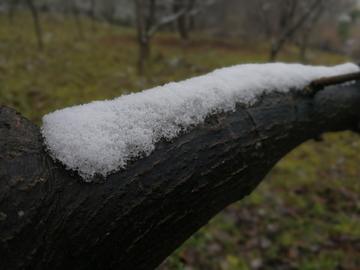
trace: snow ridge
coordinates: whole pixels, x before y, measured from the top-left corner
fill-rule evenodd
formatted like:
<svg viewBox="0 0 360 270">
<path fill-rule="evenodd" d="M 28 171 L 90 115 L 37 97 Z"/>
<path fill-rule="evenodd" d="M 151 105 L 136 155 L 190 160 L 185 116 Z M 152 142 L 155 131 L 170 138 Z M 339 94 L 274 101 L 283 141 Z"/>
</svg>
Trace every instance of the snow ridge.
<svg viewBox="0 0 360 270">
<path fill-rule="evenodd" d="M 235 111 L 235 107 L 237 102 L 253 104 L 258 96 L 264 92 L 277 91 L 287 92 L 291 89 L 303 89 L 312 81 L 320 78 L 344 74 L 359 71 L 359 67 L 354 64 L 348 63 L 334 67 L 308 66 L 297 64 L 271 63 L 269 64 L 248 64 L 219 69 L 205 75 L 193 78 L 180 82 L 174 82 L 137 93 L 121 96 L 113 100 L 105 101 L 94 101 L 88 104 L 71 107 L 56 111 L 43 117 L 42 133 L 46 144 L 52 157 L 64 163 L 68 169 L 77 170 L 85 181 L 90 181 L 96 173 L 105 176 L 111 173 L 125 168 L 127 163 L 134 158 L 150 155 L 154 150 L 156 142 L 163 138 L 171 140 L 188 127 L 202 122 L 209 115 L 221 112 Z"/>
</svg>

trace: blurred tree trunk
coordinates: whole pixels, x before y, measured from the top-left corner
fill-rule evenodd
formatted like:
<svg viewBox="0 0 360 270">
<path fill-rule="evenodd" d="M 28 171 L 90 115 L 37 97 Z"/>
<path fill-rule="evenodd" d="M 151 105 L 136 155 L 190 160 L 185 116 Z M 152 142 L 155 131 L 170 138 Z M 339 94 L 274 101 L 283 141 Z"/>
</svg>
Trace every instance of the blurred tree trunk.
<svg viewBox="0 0 360 270">
<path fill-rule="evenodd" d="M 187 19 L 185 15 L 183 15 L 178 18 L 178 28 L 180 35 L 180 37 L 184 40 L 188 40 L 189 38 L 187 23 Z"/>
<path fill-rule="evenodd" d="M 0 269 L 120 269 L 152 270 L 188 238 L 225 207 L 251 193 L 275 164 L 290 151 L 300 144 L 325 132 L 347 130 L 360 131 L 360 82 L 351 85 L 338 87 L 328 87 L 313 96 L 301 91 L 292 91 L 285 93 L 275 92 L 262 96 L 256 104 L 248 108 L 237 107 L 235 112 L 211 115 L 201 124 L 170 142 L 162 141 L 156 145 L 156 150 L 148 157 L 137 160 L 127 166 L 126 170 L 111 174 L 104 181 L 85 183 L 75 172 L 66 170 L 64 165 L 54 161 L 45 149 L 39 127 L 24 118 L 14 110 L 0 104 Z"/>
<path fill-rule="evenodd" d="M 138 75 L 143 75 L 145 74 L 145 70 L 148 64 L 150 51 L 150 47 L 149 40 L 145 39 L 139 41 L 139 52 L 137 64 L 137 71 Z"/>
<path fill-rule="evenodd" d="M 188 33 L 187 20 L 187 16 L 188 15 L 184 14 L 178 17 L 180 18 L 177 19 L 177 23 L 176 23 L 178 31 L 182 40 L 188 40 L 189 36 Z M 175 13 L 177 12 L 186 6 L 185 0 L 175 0 L 173 4 L 173 12 Z"/>
<path fill-rule="evenodd" d="M 152 26 L 148 24 L 152 22 L 150 18 L 153 18 L 155 14 L 152 14 L 152 16 L 148 16 L 148 18 L 145 18 L 144 9 L 142 8 L 144 8 L 140 0 L 135 0 L 136 15 L 137 23 L 137 31 L 139 48 L 139 52 L 137 62 L 137 71 L 138 75 L 143 75 L 149 58 L 150 48 L 149 40 L 150 38 L 147 34 L 148 29 Z M 152 5 L 152 9 L 149 10 L 153 12 L 154 13 L 155 12 L 154 7 L 155 9 L 155 0 L 151 0 Z"/>
<path fill-rule="evenodd" d="M 270 53 L 269 60 L 271 62 L 275 62 L 277 54 L 279 53 L 281 46 L 279 47 L 274 44 L 272 44 L 270 49 Z"/>
<path fill-rule="evenodd" d="M 76 27 L 78 34 L 80 40 L 84 40 L 84 33 L 83 28 L 79 14 L 79 10 L 76 4 L 76 1 L 70 1 L 72 2 L 72 6 L 71 7 L 75 22 L 76 26 Z"/>
<path fill-rule="evenodd" d="M 91 28 L 92 32 L 96 32 L 97 29 L 96 28 L 95 22 L 96 22 L 95 14 L 96 8 L 96 4 L 95 0 L 90 0 L 90 12 L 91 24 Z"/>
<path fill-rule="evenodd" d="M 266 25 L 265 28 L 269 38 L 270 42 L 270 46 L 269 61 L 274 62 L 278 54 L 286 42 L 293 37 L 293 36 L 303 25 L 307 21 L 311 14 L 315 12 L 317 8 L 322 2 L 324 0 L 315 0 L 305 7 L 303 11 L 299 8 L 302 2 L 297 0 L 291 0 L 285 5 L 281 2 L 279 7 L 280 13 L 276 18 L 272 18 L 272 16 L 266 16 L 266 19 L 262 19 Z M 277 20 L 276 29 L 271 29 L 269 19 L 271 18 Z"/>
<path fill-rule="evenodd" d="M 108 24 L 108 31 L 109 35 L 111 32 L 112 34 L 113 26 L 115 23 L 115 18 L 116 4 L 117 6 L 116 0 L 105 0 L 101 2 L 101 3 L 103 10 L 103 16 L 105 16 L 105 18 Z"/>
<path fill-rule="evenodd" d="M 151 47 L 150 44 L 151 37 L 163 26 L 171 23 L 177 20 L 182 16 L 191 10 L 192 5 L 193 1 L 189 1 L 184 7 L 179 10 L 167 16 L 157 16 L 156 12 L 157 6 L 157 0 L 140 1 L 142 0 L 135 0 L 136 18 L 139 49 L 139 53 L 137 61 L 137 71 L 139 75 L 144 75 L 147 66 L 149 61 Z"/>
<path fill-rule="evenodd" d="M 31 12 L 34 22 L 35 33 L 38 44 L 39 49 L 42 50 L 44 46 L 43 45 L 42 37 L 42 33 L 37 10 L 33 2 L 33 0 L 27 0 L 27 3 Z"/>
<path fill-rule="evenodd" d="M 8 0 L 8 15 L 9 21 L 12 25 L 14 22 L 14 15 L 16 7 L 19 3 L 20 0 Z"/>
<path fill-rule="evenodd" d="M 309 44 L 309 39 L 313 31 L 314 27 L 326 9 L 326 5 L 330 3 L 322 3 L 321 5 L 316 8 L 316 9 L 304 25 L 304 26 L 300 31 L 299 49 L 300 59 L 303 63 L 307 61 L 306 56 L 306 52 L 308 48 Z"/>
</svg>

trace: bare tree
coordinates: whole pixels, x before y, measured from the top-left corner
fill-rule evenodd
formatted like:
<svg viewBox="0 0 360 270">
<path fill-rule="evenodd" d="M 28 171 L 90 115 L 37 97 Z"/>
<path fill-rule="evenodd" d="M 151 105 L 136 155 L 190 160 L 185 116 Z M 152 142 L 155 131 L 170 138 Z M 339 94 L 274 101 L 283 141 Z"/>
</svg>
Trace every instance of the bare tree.
<svg viewBox="0 0 360 270">
<path fill-rule="evenodd" d="M 305 22 L 309 19 L 310 15 L 316 12 L 318 7 L 322 2 L 324 0 L 304 1 L 292 0 L 288 6 L 290 7 L 282 9 L 279 22 L 279 30 L 278 34 L 273 35 L 271 40 L 270 61 L 275 61 L 276 56 L 283 46 L 287 40 L 291 38 L 295 32 L 299 30 Z M 300 16 L 296 16 L 296 13 L 300 14 Z"/>
<path fill-rule="evenodd" d="M 189 36 L 188 31 L 188 13 L 183 14 L 177 18 L 177 28 L 181 38 L 184 40 L 188 40 Z M 188 8 L 188 10 L 191 10 L 194 5 L 195 1 L 196 0 L 174 0 L 173 3 L 173 12 L 176 13 L 185 8 Z"/>
<path fill-rule="evenodd" d="M 144 75 L 145 67 L 149 59 L 150 51 L 150 40 L 153 35 L 163 26 L 172 22 L 176 20 L 191 10 L 193 2 L 192 0 L 187 0 L 187 3 L 180 9 L 173 13 L 169 15 L 162 15 L 158 16 L 157 12 L 158 6 L 156 0 L 135 0 L 136 15 L 137 21 L 137 27 L 139 50 L 139 54 L 137 64 L 137 70 L 139 75 Z"/>
<path fill-rule="evenodd" d="M 101 5 L 103 10 L 103 16 L 104 16 L 106 21 L 108 22 L 110 26 L 114 23 L 114 17 L 116 6 L 115 0 L 105 0 L 107 1 L 102 1 Z"/>
<path fill-rule="evenodd" d="M 173 4 L 172 9 L 174 13 L 183 8 L 188 4 L 189 11 L 182 15 L 175 21 L 177 30 L 182 40 L 189 40 L 189 30 L 195 30 L 195 25 L 202 30 L 212 28 L 211 23 L 209 27 L 208 23 L 210 20 L 213 24 L 215 21 L 218 26 L 224 18 L 228 15 L 227 10 L 228 5 L 229 7 L 229 0 L 225 2 L 222 2 L 218 0 L 203 0 L 199 1 L 193 0 L 173 0 Z M 236 3 L 239 4 L 239 2 Z M 211 14 L 211 16 L 208 15 Z"/>
<path fill-rule="evenodd" d="M 90 0 L 90 6 L 89 15 L 91 19 L 91 29 L 94 33 L 96 31 L 95 20 L 95 16 L 96 4 L 96 0 Z"/>
<path fill-rule="evenodd" d="M 12 25 L 14 22 L 14 16 L 15 10 L 17 5 L 19 4 L 20 0 L 9 0 L 7 1 L 8 11 L 8 15 L 9 21 Z"/>
<path fill-rule="evenodd" d="M 76 1 L 70 1 L 71 5 L 71 10 L 74 17 L 75 22 L 77 31 L 78 31 L 79 38 L 82 40 L 84 40 L 84 33 L 83 28 L 79 15 L 79 9 Z"/>
<path fill-rule="evenodd" d="M 325 2 L 324 1 L 318 6 L 315 9 L 303 25 L 299 30 L 297 35 L 295 36 L 296 42 L 299 48 L 300 58 L 302 61 L 306 61 L 306 51 L 309 46 L 311 34 L 316 30 L 319 31 L 319 29 L 316 29 L 316 25 L 320 20 L 324 20 L 328 22 L 328 24 L 341 14 L 349 11 L 353 6 L 354 8 L 355 1 L 351 0 L 345 0 L 341 1 L 335 0 L 329 0 Z"/>
<path fill-rule="evenodd" d="M 263 27 L 265 34 L 270 42 L 270 46 L 269 61 L 275 61 L 277 55 L 285 43 L 291 39 L 294 35 L 304 24 L 310 17 L 313 14 L 319 9 L 317 9 L 324 0 L 305 0 L 301 1 L 297 0 L 273 0 L 275 1 L 257 0 L 257 6 L 256 13 L 252 12 L 255 18 L 256 16 Z"/>
<path fill-rule="evenodd" d="M 317 23 L 321 16 L 324 10 L 322 7 L 318 7 L 316 12 L 312 15 L 304 26 L 301 30 L 299 34 L 300 37 L 298 43 L 300 51 L 300 60 L 304 62 L 305 60 L 306 62 L 306 51 L 308 47 L 309 43 L 309 38 L 316 23 Z"/>
<path fill-rule="evenodd" d="M 42 37 L 42 33 L 37 9 L 33 2 L 33 0 L 27 0 L 27 3 L 32 15 L 34 22 L 35 34 L 38 42 L 38 46 L 40 50 L 42 50 L 44 46 L 43 45 Z"/>
</svg>

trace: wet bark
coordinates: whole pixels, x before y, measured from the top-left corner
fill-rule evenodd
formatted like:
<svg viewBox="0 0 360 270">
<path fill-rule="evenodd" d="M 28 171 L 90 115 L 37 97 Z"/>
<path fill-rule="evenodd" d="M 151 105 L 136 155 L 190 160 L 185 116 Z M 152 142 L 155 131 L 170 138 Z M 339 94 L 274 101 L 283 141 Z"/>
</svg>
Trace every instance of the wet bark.
<svg viewBox="0 0 360 270">
<path fill-rule="evenodd" d="M 195 127 L 172 142 L 162 141 L 157 144 L 155 152 L 146 158 L 135 161 L 123 171 L 112 174 L 102 182 L 85 183 L 75 172 L 67 171 L 62 164 L 53 161 L 44 148 L 39 128 L 9 107 L 0 105 L 0 269 L 153 269 L 195 232 L 226 206 L 250 194 L 279 159 L 303 142 L 325 132 L 347 130 L 359 131 L 360 105 L 360 82 L 346 87 L 327 87 L 313 97 L 303 92 L 276 93 L 265 95 L 251 108 L 237 107 L 236 112 L 211 116 L 202 124 Z"/>
</svg>

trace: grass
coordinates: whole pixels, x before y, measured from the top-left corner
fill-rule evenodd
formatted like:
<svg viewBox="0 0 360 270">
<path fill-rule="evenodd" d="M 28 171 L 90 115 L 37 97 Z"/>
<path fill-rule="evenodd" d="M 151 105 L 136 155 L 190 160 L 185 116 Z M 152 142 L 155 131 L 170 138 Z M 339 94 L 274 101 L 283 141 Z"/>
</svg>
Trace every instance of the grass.
<svg viewBox="0 0 360 270">
<path fill-rule="evenodd" d="M 241 269 L 360 269 L 360 172 L 359 168 L 360 152 L 360 137 L 350 132 L 325 134 L 325 141 L 321 143 L 310 141 L 304 143 L 281 160 L 253 193 L 241 201 L 227 207 L 189 239 L 157 269 L 222 269 L 226 270 Z M 152 41 L 151 63 L 149 64 L 147 76 L 140 77 L 136 75 L 135 68 L 137 54 L 136 35 L 133 29 L 112 26 L 100 22 L 96 23 L 96 31 L 92 31 L 90 21 L 82 19 L 85 35 L 84 41 L 79 38 L 73 18 L 59 15 L 41 15 L 45 48 L 42 52 L 37 49 L 31 19 L 27 13 L 17 12 L 13 24 L 9 23 L 7 17 L 0 13 L 0 102 L 16 109 L 28 118 L 40 125 L 42 116 L 56 109 L 97 100 L 111 99 L 115 97 L 172 81 L 176 81 L 203 74 L 217 68 L 243 63 L 265 63 L 268 58 L 267 45 L 236 39 L 220 39 L 203 36 L 193 37 L 190 44 L 183 44 L 176 35 L 165 33 L 157 34 Z M 309 64 L 332 65 L 352 60 L 342 56 L 310 51 Z M 298 53 L 295 47 L 287 46 L 279 56 L 279 61 L 298 62 Z"/>
</svg>

